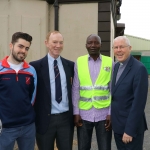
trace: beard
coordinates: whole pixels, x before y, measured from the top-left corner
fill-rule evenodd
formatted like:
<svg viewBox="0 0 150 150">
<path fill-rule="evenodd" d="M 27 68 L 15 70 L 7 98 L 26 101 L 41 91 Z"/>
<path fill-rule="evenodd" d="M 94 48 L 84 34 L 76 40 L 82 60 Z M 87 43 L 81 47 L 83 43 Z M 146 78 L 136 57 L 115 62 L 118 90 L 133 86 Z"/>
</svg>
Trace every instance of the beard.
<svg viewBox="0 0 150 150">
<path fill-rule="evenodd" d="M 14 60 L 20 63 L 21 62 L 26 58 L 26 55 L 25 54 L 20 52 L 16 53 L 14 50 L 14 47 L 12 50 L 12 56 Z"/>
</svg>

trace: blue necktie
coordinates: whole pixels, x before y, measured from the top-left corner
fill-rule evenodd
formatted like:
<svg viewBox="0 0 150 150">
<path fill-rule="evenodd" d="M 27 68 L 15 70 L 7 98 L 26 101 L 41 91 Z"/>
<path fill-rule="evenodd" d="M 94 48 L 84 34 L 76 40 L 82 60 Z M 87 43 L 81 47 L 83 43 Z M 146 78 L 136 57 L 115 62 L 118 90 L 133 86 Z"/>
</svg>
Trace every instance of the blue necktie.
<svg viewBox="0 0 150 150">
<path fill-rule="evenodd" d="M 60 103 L 62 99 L 62 91 L 61 87 L 60 74 L 57 63 L 57 60 L 54 60 L 54 66 L 55 80 L 55 98 L 58 103 Z"/>
</svg>

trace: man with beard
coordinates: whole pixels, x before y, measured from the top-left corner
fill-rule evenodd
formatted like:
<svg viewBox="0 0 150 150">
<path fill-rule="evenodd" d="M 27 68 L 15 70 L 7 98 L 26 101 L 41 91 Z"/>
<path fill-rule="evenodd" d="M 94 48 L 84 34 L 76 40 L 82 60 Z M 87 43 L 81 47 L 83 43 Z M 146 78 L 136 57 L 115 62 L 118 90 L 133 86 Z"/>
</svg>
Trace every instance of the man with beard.
<svg viewBox="0 0 150 150">
<path fill-rule="evenodd" d="M 95 126 L 98 145 L 98 150 L 111 150 L 111 140 L 112 132 L 110 126 L 110 104 L 111 102 L 110 87 L 112 68 L 112 59 L 109 57 L 100 54 L 101 41 L 100 37 L 94 34 L 92 34 L 87 37 L 86 44 L 86 48 L 89 54 L 84 56 L 79 57 L 75 66 L 75 70 L 72 91 L 73 108 L 74 114 L 74 122 L 77 128 L 78 144 L 78 150 L 91 150 L 91 141 L 93 129 Z"/>
<path fill-rule="evenodd" d="M 14 145 L 16 140 L 17 141 L 19 149 L 24 150 L 33 150 L 35 142 L 35 125 L 34 123 L 35 119 L 35 115 L 33 107 L 36 91 L 37 78 L 36 74 L 35 69 L 26 62 L 24 60 L 26 57 L 29 50 L 31 44 L 32 38 L 28 33 L 17 32 L 12 35 L 12 40 L 9 46 L 10 50 L 10 55 L 5 57 L 0 63 L 0 118 L 1 122 L 0 129 L 0 150 L 13 150 Z"/>
</svg>

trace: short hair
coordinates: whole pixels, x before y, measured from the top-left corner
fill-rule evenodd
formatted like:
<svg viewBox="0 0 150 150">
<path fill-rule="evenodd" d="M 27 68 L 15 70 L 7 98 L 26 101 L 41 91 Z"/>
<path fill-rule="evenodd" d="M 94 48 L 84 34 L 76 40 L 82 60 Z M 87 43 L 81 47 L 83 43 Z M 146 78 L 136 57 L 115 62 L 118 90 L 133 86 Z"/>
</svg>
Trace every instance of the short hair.
<svg viewBox="0 0 150 150">
<path fill-rule="evenodd" d="M 17 39 L 23 39 L 27 41 L 31 44 L 32 38 L 32 36 L 26 33 L 21 32 L 17 32 L 13 34 L 12 37 L 11 43 L 14 44 L 19 40 Z"/>
<path fill-rule="evenodd" d="M 48 41 L 51 34 L 57 34 L 58 33 L 62 35 L 59 31 L 56 30 L 48 32 L 46 36 L 46 40 Z"/>
<path fill-rule="evenodd" d="M 131 46 L 130 43 L 129 39 L 125 36 L 120 36 L 116 37 L 113 41 L 113 46 L 114 44 L 114 42 L 119 39 L 122 40 L 124 40 L 125 41 L 127 45 Z"/>
<path fill-rule="evenodd" d="M 91 34 L 87 37 L 86 42 L 87 44 L 87 40 L 92 36 L 94 36 L 98 38 L 101 45 L 101 40 L 100 36 L 99 36 L 95 34 Z"/>
</svg>

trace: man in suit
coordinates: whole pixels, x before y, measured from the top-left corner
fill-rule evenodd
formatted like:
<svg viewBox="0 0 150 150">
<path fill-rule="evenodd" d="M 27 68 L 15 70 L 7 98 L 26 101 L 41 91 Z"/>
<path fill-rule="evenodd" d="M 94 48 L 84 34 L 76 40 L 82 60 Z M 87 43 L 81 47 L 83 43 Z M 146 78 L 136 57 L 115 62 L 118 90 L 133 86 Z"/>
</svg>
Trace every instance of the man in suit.
<svg viewBox="0 0 150 150">
<path fill-rule="evenodd" d="M 73 115 L 71 95 L 72 81 L 74 73 L 74 62 L 68 60 L 60 56 L 63 49 L 63 36 L 58 31 L 48 32 L 46 39 L 45 44 L 49 51 L 47 55 L 43 58 L 39 60 L 31 62 L 30 63 L 35 69 L 37 73 L 37 92 L 35 106 L 34 106 L 36 114 L 36 137 L 37 143 L 39 150 L 54 150 L 54 142 L 56 138 L 57 146 L 59 150 L 72 150 L 73 132 L 74 127 L 73 122 Z M 56 97 L 59 96 L 59 98 Z"/>
<path fill-rule="evenodd" d="M 144 111 L 146 103 L 147 98 L 148 86 L 148 74 L 146 69 L 143 64 L 130 55 L 131 49 L 130 43 L 127 37 L 123 36 L 118 36 L 120 37 L 115 38 L 113 42 L 113 46 L 114 54 L 118 62 L 116 64 L 114 68 L 114 71 L 112 85 L 112 97 L 111 112 L 112 126 L 116 143 L 118 150 L 142 150 L 144 135 L 144 131 L 148 129 L 147 128 L 146 120 Z"/>
</svg>

